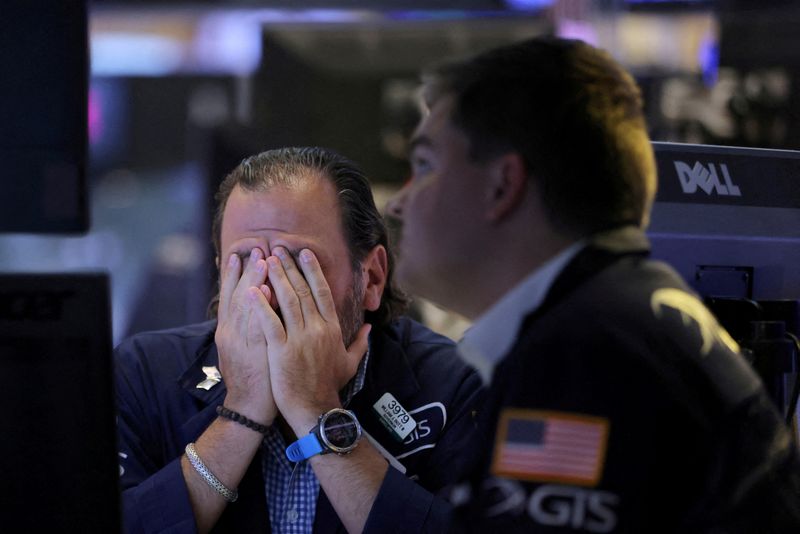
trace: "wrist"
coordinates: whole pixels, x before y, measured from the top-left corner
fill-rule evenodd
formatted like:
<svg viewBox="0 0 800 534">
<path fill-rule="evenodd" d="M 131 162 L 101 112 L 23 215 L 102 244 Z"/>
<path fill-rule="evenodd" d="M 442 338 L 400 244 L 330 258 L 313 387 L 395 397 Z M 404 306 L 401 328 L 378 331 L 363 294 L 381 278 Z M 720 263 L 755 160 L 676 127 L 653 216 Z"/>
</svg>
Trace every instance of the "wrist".
<svg viewBox="0 0 800 534">
<path fill-rule="evenodd" d="M 335 453 L 340 456 L 348 454 L 356 448 L 363 432 L 360 424 L 355 414 L 351 411 L 340 408 L 336 408 L 328 411 L 318 418 L 318 422 L 313 428 L 313 432 L 305 434 L 289 445 L 286 450 L 286 455 L 289 460 L 295 462 L 309 459 L 319 454 L 324 455 L 330 453 Z"/>
<path fill-rule="evenodd" d="M 309 433 L 319 422 L 320 416 L 335 408 L 342 408 L 341 403 L 337 400 L 336 402 L 324 403 L 310 405 L 300 406 L 288 413 L 282 414 L 294 432 L 296 436 L 301 437 Z"/>
<path fill-rule="evenodd" d="M 235 395 L 227 394 L 223 403 L 225 407 L 259 424 L 266 426 L 271 426 L 277 416 L 277 411 L 275 407 L 268 402 L 246 398 Z"/>
</svg>

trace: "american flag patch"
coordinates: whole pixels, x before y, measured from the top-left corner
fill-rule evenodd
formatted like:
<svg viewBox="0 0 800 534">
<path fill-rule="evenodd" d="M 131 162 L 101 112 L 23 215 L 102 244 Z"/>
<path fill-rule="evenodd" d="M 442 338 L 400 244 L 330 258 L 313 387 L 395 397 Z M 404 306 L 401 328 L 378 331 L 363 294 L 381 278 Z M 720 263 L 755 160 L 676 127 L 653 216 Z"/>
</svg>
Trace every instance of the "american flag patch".
<svg viewBox="0 0 800 534">
<path fill-rule="evenodd" d="M 532 481 L 565 483 L 573 485 L 596 486 L 602 474 L 606 451 L 609 423 L 607 419 L 571 413 L 512 409 L 505 409 L 501 415 L 498 426 L 491 472 L 497 476 Z"/>
</svg>

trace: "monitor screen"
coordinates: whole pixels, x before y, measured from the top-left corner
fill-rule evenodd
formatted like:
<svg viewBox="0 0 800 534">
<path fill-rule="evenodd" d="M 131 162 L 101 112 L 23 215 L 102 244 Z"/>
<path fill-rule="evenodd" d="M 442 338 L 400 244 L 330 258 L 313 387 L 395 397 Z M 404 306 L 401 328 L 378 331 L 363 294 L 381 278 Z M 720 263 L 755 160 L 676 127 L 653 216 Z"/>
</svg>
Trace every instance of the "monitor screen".
<svg viewBox="0 0 800 534">
<path fill-rule="evenodd" d="M 0 176 L 4 191 L 0 198 L 0 232 L 65 233 L 85 232 L 89 227 L 88 204 L 86 190 L 88 53 L 86 0 L 3 0 L 0 10 L 0 151 Z"/>
<path fill-rule="evenodd" d="M 672 264 L 687 281 L 703 296 L 723 296 L 753 299 L 800 299 L 800 152 L 667 143 L 654 143 L 659 175 L 659 189 L 648 232 L 653 246 L 653 256 Z"/>
<path fill-rule="evenodd" d="M 112 357 L 108 276 L 101 274 L 1 274 L 0 282 L 0 400 L 3 435 L 0 441 L 0 469 L 3 479 L 0 489 L 0 514 L 3 532 L 119 532 L 118 467 L 112 373 Z"/>
<path fill-rule="evenodd" d="M 800 152 L 701 145 L 654 143 L 659 177 L 659 188 L 648 233 L 653 247 L 653 256 L 671 264 L 703 298 L 725 329 L 746 349 L 745 354 L 764 381 L 768 393 L 788 420 L 797 405 L 797 371 L 800 360 L 797 338 L 800 334 Z"/>
</svg>

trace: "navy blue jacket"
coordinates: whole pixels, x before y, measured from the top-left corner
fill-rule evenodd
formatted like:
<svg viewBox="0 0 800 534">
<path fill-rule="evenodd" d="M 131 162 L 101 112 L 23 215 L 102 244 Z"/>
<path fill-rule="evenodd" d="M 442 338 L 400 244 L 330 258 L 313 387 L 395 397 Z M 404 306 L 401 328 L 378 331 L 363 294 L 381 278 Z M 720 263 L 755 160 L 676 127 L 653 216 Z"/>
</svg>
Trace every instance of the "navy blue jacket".
<svg viewBox="0 0 800 534">
<path fill-rule="evenodd" d="M 372 531 L 421 530 L 426 523 L 445 523 L 451 508 L 432 494 L 464 477 L 473 467 L 477 458 L 475 412 L 482 390 L 478 376 L 458 358 L 451 341 L 404 317 L 385 329 L 375 329 L 370 337 L 370 357 L 364 386 L 348 406 L 355 411 L 364 429 L 407 468 L 405 475 L 390 467 L 365 527 Z M 116 350 L 116 379 L 124 524 L 126 532 L 196 532 L 195 524 L 179 462 L 186 444 L 196 440 L 216 417 L 215 409 L 225 398 L 224 382 L 207 391 L 195 386 L 205 378 L 202 366 L 218 366 L 218 355 L 214 341 L 215 321 L 170 330 L 139 334 L 123 342 Z M 270 525 L 259 451 L 239 486 L 239 501 L 228 505 L 214 532 L 270 532 Z M 382 426 L 371 407 L 388 390 L 417 420 L 417 429 L 401 443 Z M 317 502 L 314 532 L 345 532 L 322 489 Z"/>
<path fill-rule="evenodd" d="M 673 270 L 664 264 L 646 259 L 649 244 L 641 231 L 627 227 L 589 244 L 558 276 L 541 306 L 527 317 L 511 350 L 498 365 L 480 421 L 490 437 L 482 463 L 474 478 L 472 502 L 464 508 L 463 529 L 484 532 L 779 533 L 800 532 L 800 474 L 797 447 L 754 372 L 717 327 L 716 322 Z"/>
</svg>

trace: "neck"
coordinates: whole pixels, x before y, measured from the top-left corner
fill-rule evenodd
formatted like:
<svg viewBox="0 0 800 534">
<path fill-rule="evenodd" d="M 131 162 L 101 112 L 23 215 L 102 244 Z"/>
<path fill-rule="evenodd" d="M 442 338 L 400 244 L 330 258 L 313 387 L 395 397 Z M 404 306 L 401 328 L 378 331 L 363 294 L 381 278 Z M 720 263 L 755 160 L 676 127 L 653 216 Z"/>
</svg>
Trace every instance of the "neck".
<svg viewBox="0 0 800 534">
<path fill-rule="evenodd" d="M 574 243 L 577 239 L 552 234 L 548 237 L 538 236 L 527 239 L 518 239 L 508 242 L 496 241 L 492 249 L 487 251 L 479 265 L 475 270 L 470 291 L 461 291 L 453 300 L 459 304 L 454 309 L 471 320 L 476 319 L 520 283 L 525 278 Z"/>
</svg>

